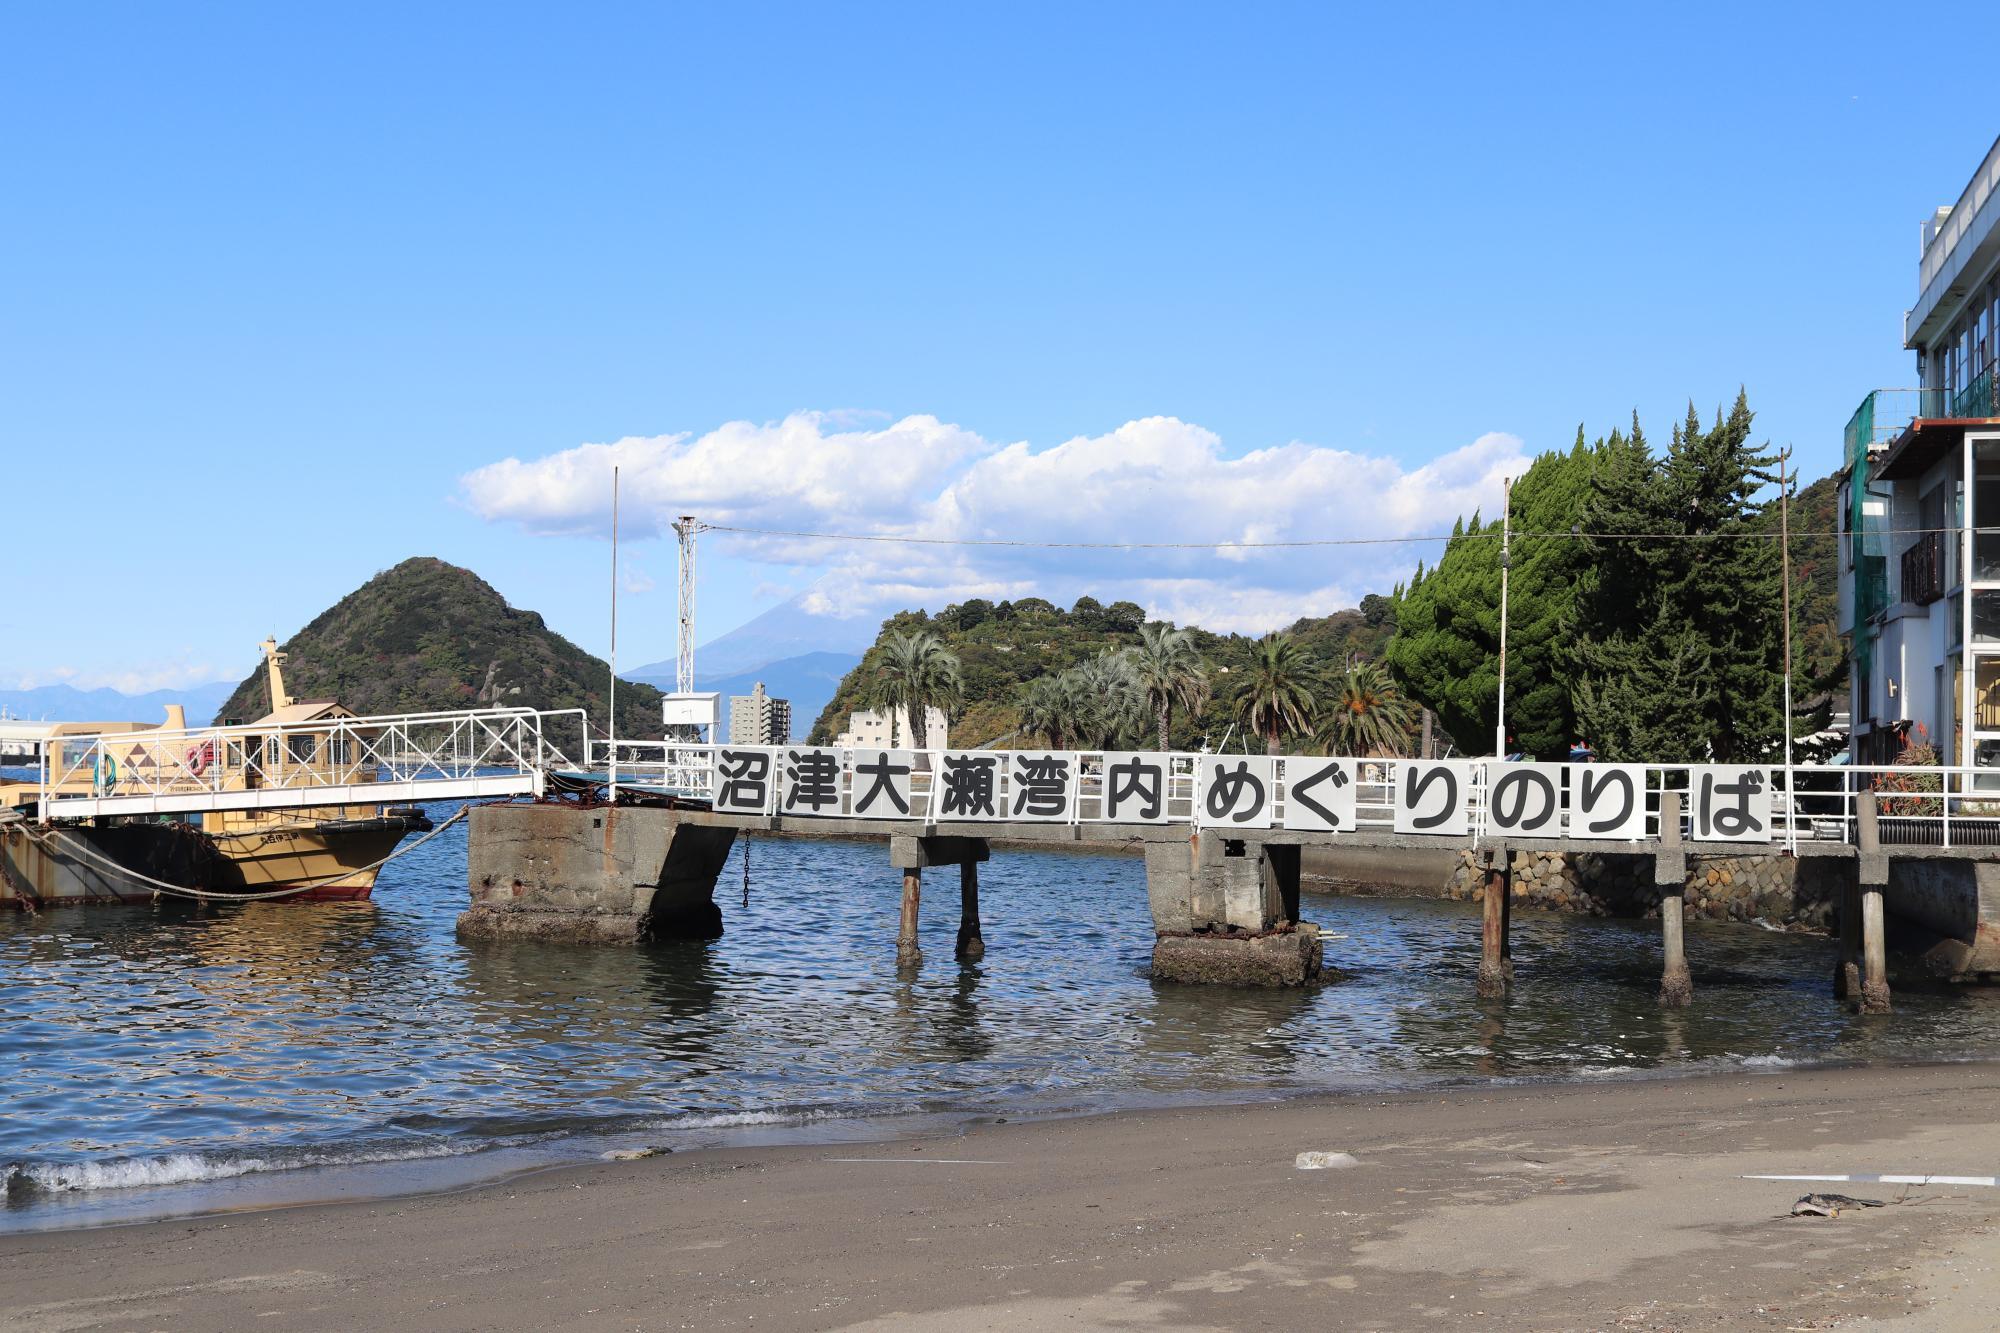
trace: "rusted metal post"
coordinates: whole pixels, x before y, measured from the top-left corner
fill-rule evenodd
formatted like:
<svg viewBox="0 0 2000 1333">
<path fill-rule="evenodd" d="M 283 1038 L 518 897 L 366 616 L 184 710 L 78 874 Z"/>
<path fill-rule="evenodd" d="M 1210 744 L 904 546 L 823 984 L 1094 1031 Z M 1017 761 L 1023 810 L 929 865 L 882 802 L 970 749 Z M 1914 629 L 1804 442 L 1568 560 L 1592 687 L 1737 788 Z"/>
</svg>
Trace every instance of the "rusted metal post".
<svg viewBox="0 0 2000 1333">
<path fill-rule="evenodd" d="M 1859 922 L 1861 935 L 1862 974 L 1859 1006 L 1861 1013 L 1886 1014 L 1892 1010 L 1886 968 L 1885 912 L 1883 895 L 1888 876 L 1887 859 L 1881 852 L 1876 794 L 1870 790 L 1856 795 L 1857 873 L 1860 904 Z"/>
<path fill-rule="evenodd" d="M 921 867 L 912 866 L 904 868 L 899 931 L 897 946 L 897 966 L 905 968 L 914 968 L 921 964 L 922 956 L 918 941 L 918 922 L 921 894 Z"/>
<path fill-rule="evenodd" d="M 1506 995 L 1510 978 L 1511 966 L 1506 937 L 1509 919 L 1510 870 L 1506 852 L 1501 850 L 1496 861 L 1490 860 L 1482 904 L 1482 951 L 1476 984 L 1476 994 L 1486 999 Z"/>
<path fill-rule="evenodd" d="M 969 860 L 960 863 L 961 919 L 957 937 L 956 956 L 960 961 L 977 962 L 983 958 L 984 950 L 979 911 L 977 862 Z"/>
<path fill-rule="evenodd" d="M 1692 984 L 1684 944 L 1684 906 L 1686 859 L 1682 853 L 1681 812 L 1681 793 L 1662 792 L 1659 823 L 1661 852 L 1656 861 L 1656 880 L 1661 891 L 1659 910 L 1662 931 L 1663 955 L 1662 977 L 1658 1000 L 1662 1007 L 1681 1009 L 1692 1002 Z"/>
</svg>

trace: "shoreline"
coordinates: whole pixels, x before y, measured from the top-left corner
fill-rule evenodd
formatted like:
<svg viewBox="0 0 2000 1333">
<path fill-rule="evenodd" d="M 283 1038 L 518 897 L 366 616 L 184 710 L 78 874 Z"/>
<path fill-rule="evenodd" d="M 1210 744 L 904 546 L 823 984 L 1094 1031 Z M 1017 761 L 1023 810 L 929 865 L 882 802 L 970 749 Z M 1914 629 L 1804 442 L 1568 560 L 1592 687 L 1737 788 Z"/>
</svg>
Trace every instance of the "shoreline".
<svg viewBox="0 0 2000 1333">
<path fill-rule="evenodd" d="M 2000 1190 L 1931 1189 L 1923 1201 L 1811 1220 L 1784 1215 L 1807 1188 L 1896 1199 L 1897 1187 L 1740 1181 L 1754 1171 L 1986 1173 L 2000 1154 L 2000 1062 L 1451 1086 L 1415 1092 L 1307 1094 L 1279 1101 L 1108 1112 L 943 1128 L 871 1141 L 705 1149 L 641 1160 L 556 1166 L 449 1191 L 0 1236 L 10 1281 L 0 1301 L 0 1327 L 240 1326 L 264 1315 L 307 1329 L 422 1320 L 429 1327 L 938 1327 L 1039 1326 L 1200 1327 L 1313 1319 L 1401 1328 L 1472 1310 L 1536 1327 L 1677 1326 L 1686 1318 L 1749 1328 L 1904 1312 L 1945 1295 L 1941 1265 L 1962 1265 L 1939 1327 L 1986 1326 L 2000 1291 Z M 1297 1171 L 1298 1151 L 1348 1151 L 1360 1161 L 1352 1170 Z"/>
</svg>

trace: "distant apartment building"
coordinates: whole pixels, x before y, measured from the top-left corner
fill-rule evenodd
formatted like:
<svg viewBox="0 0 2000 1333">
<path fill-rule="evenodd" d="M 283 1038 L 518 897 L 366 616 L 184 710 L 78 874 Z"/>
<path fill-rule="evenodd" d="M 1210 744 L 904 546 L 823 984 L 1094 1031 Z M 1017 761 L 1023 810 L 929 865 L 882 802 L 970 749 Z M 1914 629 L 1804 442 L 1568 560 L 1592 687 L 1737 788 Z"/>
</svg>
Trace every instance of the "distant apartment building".
<svg viewBox="0 0 2000 1333">
<path fill-rule="evenodd" d="M 1851 654 L 1851 758 L 1861 764 L 1888 763 L 1916 735 L 1927 737 L 1946 764 L 1995 769 L 1990 786 L 2000 791 L 2000 391 L 1996 391 L 1996 352 L 2000 352 L 2000 140 L 1995 143 L 1957 202 L 1922 223 L 1917 304 L 1905 316 L 1905 346 L 1916 353 L 1918 388 L 1875 391 L 1865 397 L 1846 428 L 1846 473 L 1840 492 L 1840 616 Z"/>
<path fill-rule="evenodd" d="M 907 708 L 898 706 L 892 714 L 878 708 L 851 712 L 849 728 L 836 737 L 834 745 L 846 748 L 909 748 L 915 745 Z M 942 709 L 931 707 L 926 710 L 926 747 L 934 749 L 948 745 L 947 719 Z"/>
<path fill-rule="evenodd" d="M 791 706 L 788 700 L 769 696 L 762 681 L 755 683 L 751 695 L 730 696 L 729 743 L 736 745 L 781 745 L 789 743 L 791 736 Z"/>
</svg>

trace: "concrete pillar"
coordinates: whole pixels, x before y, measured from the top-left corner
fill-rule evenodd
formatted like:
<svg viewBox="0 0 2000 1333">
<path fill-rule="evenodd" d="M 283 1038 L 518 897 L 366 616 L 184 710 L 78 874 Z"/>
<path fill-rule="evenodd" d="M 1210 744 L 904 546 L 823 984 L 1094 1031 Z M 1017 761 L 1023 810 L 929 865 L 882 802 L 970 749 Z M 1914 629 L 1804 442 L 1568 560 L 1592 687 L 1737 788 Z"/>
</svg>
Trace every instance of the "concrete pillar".
<svg viewBox="0 0 2000 1333">
<path fill-rule="evenodd" d="M 1664 791 L 1661 796 L 1659 849 L 1655 859 L 1655 882 L 1660 891 L 1659 909 L 1663 947 L 1662 979 L 1657 1002 L 1664 1008 L 1683 1008 L 1692 1002 L 1692 983 L 1684 948 L 1686 860 L 1681 829 L 1681 793 Z"/>
<path fill-rule="evenodd" d="M 921 867 L 911 866 L 903 869 L 900 922 L 897 943 L 897 967 L 902 968 L 915 968 L 921 964 L 922 956 L 918 941 L 918 923 L 921 893 Z"/>
<path fill-rule="evenodd" d="M 961 920 L 956 943 L 956 957 L 962 961 L 976 962 L 984 958 L 984 948 L 980 922 L 977 863 L 972 860 L 960 863 Z"/>
<path fill-rule="evenodd" d="M 1885 1014 L 1891 1011 L 1891 996 L 1887 980 L 1884 893 L 1888 877 L 1887 858 L 1881 851 L 1875 792 L 1867 791 L 1856 795 L 1857 867 L 1858 893 L 1860 900 L 1861 963 L 1860 1012 Z"/>
<path fill-rule="evenodd" d="M 1323 964 L 1318 928 L 1297 921 L 1300 848 L 1209 830 L 1180 841 L 1150 843 L 1146 849 L 1148 894 L 1156 935 L 1152 975 L 1156 980 L 1261 986 L 1296 986 L 1316 980 Z"/>
<path fill-rule="evenodd" d="M 1496 998 L 1506 995 L 1511 977 L 1511 962 L 1506 938 L 1510 921 L 1510 872 L 1507 852 L 1502 848 L 1497 854 L 1490 851 L 1487 877 L 1482 902 L 1482 949 L 1476 984 L 1476 993 L 1483 998 Z"/>
<path fill-rule="evenodd" d="M 1883 885 L 1861 885 L 1861 927 L 1863 939 L 1863 959 L 1860 1005 L 1862 1013 L 1885 1014 L 1891 1011 L 1891 993 L 1887 982 Z"/>
</svg>

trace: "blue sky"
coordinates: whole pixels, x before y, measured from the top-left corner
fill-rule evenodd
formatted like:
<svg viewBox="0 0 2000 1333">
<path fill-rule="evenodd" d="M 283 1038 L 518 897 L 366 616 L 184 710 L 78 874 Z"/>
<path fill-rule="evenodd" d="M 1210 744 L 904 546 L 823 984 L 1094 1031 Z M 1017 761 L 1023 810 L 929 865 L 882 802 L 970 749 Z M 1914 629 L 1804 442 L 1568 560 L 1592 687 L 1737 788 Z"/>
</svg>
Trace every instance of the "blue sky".
<svg viewBox="0 0 2000 1333">
<path fill-rule="evenodd" d="M 140 687 L 243 673 L 263 633 L 287 634 L 377 570 L 415 553 L 462 562 L 593 650 L 605 647 L 605 556 L 585 471 L 617 455 L 636 473 L 635 526 L 684 503 L 760 526 L 851 522 L 853 530 L 1127 537 L 1396 533 L 1442 529 L 1518 458 L 1640 415 L 1661 436 L 1691 396 L 1707 411 L 1746 384 L 1763 430 L 1816 475 L 1834 467 L 1841 425 L 1866 389 L 1913 379 L 1899 320 L 1913 296 L 1919 219 L 1956 196 L 2000 124 L 1934 95 L 1940 33 L 1990 31 L 1986 9 L 1881 7 L 1581 9 L 1097 6 L 671 7 L 28 5 L 0 19 L 6 206 L 0 210 L 0 505 L 14 557 L 0 612 L 0 685 L 67 679 Z M 932 603 L 975 590 L 1130 593 L 1169 613 L 1253 625 L 1381 587 L 1419 553 L 1289 562 L 903 555 L 711 537 L 704 550 L 703 637 L 815 586 L 854 616 L 906 595 Z M 672 654 L 671 548 L 635 540 L 620 639 L 627 665 Z M 737 446 L 763 475 L 720 481 Z M 1284 490 L 1283 514 L 1262 524 L 1256 497 Z"/>
</svg>

